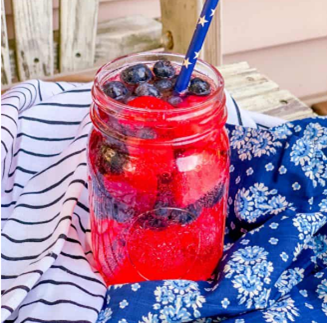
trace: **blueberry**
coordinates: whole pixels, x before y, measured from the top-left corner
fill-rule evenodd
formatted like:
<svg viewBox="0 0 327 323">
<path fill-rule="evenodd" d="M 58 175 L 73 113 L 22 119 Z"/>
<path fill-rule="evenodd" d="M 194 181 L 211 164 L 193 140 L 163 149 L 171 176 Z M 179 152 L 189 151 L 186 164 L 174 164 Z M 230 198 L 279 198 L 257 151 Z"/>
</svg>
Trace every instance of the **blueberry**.
<svg viewBox="0 0 327 323">
<path fill-rule="evenodd" d="M 93 205 L 93 210 L 95 215 L 98 219 L 103 220 L 109 217 L 107 213 L 107 208 L 105 204 L 106 198 L 106 194 L 104 193 L 104 189 L 101 189 L 100 185 L 97 179 L 93 179 L 92 182 L 92 187 L 94 194 L 93 199 L 92 197 Z"/>
<path fill-rule="evenodd" d="M 201 214 L 203 209 L 200 203 L 198 201 L 190 205 L 186 208 L 187 212 L 192 215 L 192 221 L 198 218 Z"/>
<path fill-rule="evenodd" d="M 196 220 L 200 215 L 203 209 L 201 205 L 197 202 L 184 208 L 179 208 L 174 206 L 166 201 L 160 201 L 156 203 L 155 208 L 154 215 L 156 219 L 155 223 L 160 223 L 161 229 L 164 224 L 167 228 L 170 224 L 174 224 L 178 223 L 183 225 L 188 224 Z"/>
<path fill-rule="evenodd" d="M 194 203 L 183 209 L 178 210 L 178 209 L 175 210 L 172 215 L 175 222 L 177 222 L 183 225 L 188 224 L 196 220 L 200 215 L 202 211 L 202 206 L 198 203 Z"/>
<path fill-rule="evenodd" d="M 171 63 L 170 61 L 163 60 L 159 60 L 161 61 L 156 62 L 153 68 L 153 71 L 155 75 L 159 78 L 171 78 L 175 76 L 176 72 L 174 67 Z"/>
<path fill-rule="evenodd" d="M 158 192 L 157 199 L 155 203 L 154 210 L 146 213 L 140 223 L 144 227 L 149 228 L 155 230 L 162 230 L 166 228 L 170 225 L 181 224 L 187 224 L 192 222 L 198 218 L 201 213 L 203 208 L 198 202 L 188 206 L 184 208 L 182 208 L 176 204 L 172 191 L 173 179 L 173 175 L 169 173 L 165 173 L 158 176 Z"/>
<path fill-rule="evenodd" d="M 103 174 L 109 173 L 116 174 L 121 174 L 123 171 L 123 169 L 128 160 L 128 156 L 126 154 L 114 149 L 113 147 L 106 144 L 103 144 L 99 152 L 98 163 L 98 168 L 100 173 Z"/>
<path fill-rule="evenodd" d="M 191 81 L 188 89 L 190 93 L 200 96 L 205 96 L 210 94 L 210 84 L 206 81 L 200 78 L 197 77 L 191 80 Z"/>
<path fill-rule="evenodd" d="M 135 94 L 140 97 L 141 96 L 145 96 L 160 97 L 160 92 L 154 85 L 147 83 L 145 83 L 138 86 L 135 91 Z"/>
<path fill-rule="evenodd" d="M 155 214 L 161 217 L 169 218 L 169 216 L 171 212 L 170 208 L 174 207 L 175 204 L 173 195 L 167 184 L 162 184 L 162 188 L 166 186 L 166 189 L 162 190 L 159 189 L 160 185 L 158 188 L 158 193 L 154 208 L 155 210 Z"/>
<path fill-rule="evenodd" d="M 144 64 L 136 64 L 138 65 L 131 66 L 127 68 L 121 72 L 121 78 L 125 83 L 134 85 L 137 84 L 146 82 L 152 79 L 152 73 L 150 69 Z"/>
<path fill-rule="evenodd" d="M 92 182 L 92 186 L 94 191 L 93 206 L 96 217 L 102 220 L 111 218 L 121 223 L 129 220 L 133 217 L 135 212 L 134 209 L 125 204 L 118 201 L 113 198 L 100 183 L 99 179 L 95 178 Z"/>
<path fill-rule="evenodd" d="M 135 137 L 143 139 L 156 139 L 157 137 L 157 133 L 152 128 L 148 127 L 143 127 L 145 128 L 140 129 L 136 132 Z"/>
<path fill-rule="evenodd" d="M 208 208 L 210 208 L 216 205 L 222 198 L 225 192 L 225 185 L 221 183 L 217 185 L 216 185 L 213 190 L 207 193 L 200 199 L 200 203 L 203 207 Z"/>
<path fill-rule="evenodd" d="M 134 125 L 129 125 L 127 124 L 122 127 L 122 131 L 121 131 L 125 136 L 129 137 L 133 137 L 143 139 L 155 139 L 157 138 L 157 134 L 154 129 L 150 128 L 151 127 L 147 127 L 137 128 L 132 126 Z"/>
<path fill-rule="evenodd" d="M 126 86 L 122 83 L 118 81 L 110 81 L 112 82 L 107 82 L 104 84 L 102 89 L 105 94 L 110 97 L 116 100 L 121 100 L 125 99 L 128 93 L 128 90 Z"/>
<path fill-rule="evenodd" d="M 154 230 L 162 230 L 168 227 L 169 223 L 169 222 L 166 217 L 161 217 L 155 214 L 152 213 L 154 212 L 149 212 L 145 214 L 144 215 L 144 216 L 138 219 L 139 224 L 144 228 Z"/>
<path fill-rule="evenodd" d="M 167 79 L 160 79 L 162 80 L 157 80 L 154 84 L 154 85 L 159 91 L 163 92 L 171 90 L 173 87 L 173 82 L 171 80 Z"/>
<path fill-rule="evenodd" d="M 176 222 L 183 225 L 184 224 L 188 224 L 194 221 L 199 217 L 202 212 L 203 208 L 199 202 L 198 201 L 184 208 L 177 208 L 171 209 L 171 213 L 169 215 L 169 219 L 174 221 L 176 224 Z"/>
<path fill-rule="evenodd" d="M 120 138 L 116 138 L 114 135 L 110 136 L 108 135 L 105 140 L 106 140 L 107 145 L 108 145 L 119 153 L 122 154 L 129 156 L 129 151 L 125 142 L 124 139 Z M 123 128 L 123 126 L 120 122 L 117 128 L 121 129 L 119 133 L 121 133 Z"/>
<path fill-rule="evenodd" d="M 183 102 L 182 98 L 178 96 L 173 96 L 168 99 L 168 103 L 169 103 L 174 106 L 176 106 L 181 103 Z"/>
<path fill-rule="evenodd" d="M 174 199 L 171 186 L 172 184 L 173 177 L 171 173 L 164 173 L 158 176 L 158 183 L 157 192 L 158 190 L 157 198 L 154 209 L 155 209 L 155 212 L 154 212 L 157 216 L 162 217 L 168 218 L 170 213 L 170 209 L 168 208 L 174 207 Z"/>
<path fill-rule="evenodd" d="M 126 222 L 133 218 L 135 211 L 132 207 L 130 207 L 124 203 L 117 202 L 114 198 L 110 198 L 106 203 L 109 208 L 107 212 L 108 212 L 111 217 L 115 220 L 120 223 Z"/>
<path fill-rule="evenodd" d="M 161 229 L 170 225 L 178 223 L 183 225 L 190 223 L 197 219 L 200 215 L 202 211 L 203 207 L 199 202 L 195 202 L 195 203 L 186 207 L 182 208 L 175 203 L 174 197 L 172 192 L 173 178 L 172 174 L 168 173 L 164 173 L 158 177 L 158 191 L 157 200 L 155 204 L 154 210 L 152 214 L 153 219 L 150 221 L 156 229 Z"/>
<path fill-rule="evenodd" d="M 111 116 L 107 122 L 107 124 L 110 130 L 115 134 L 119 134 L 126 135 L 125 132 L 124 127 L 118 120 Z M 124 142 L 120 140 L 110 137 L 110 140 L 106 140 L 111 147 L 116 150 L 118 149 L 120 151 L 127 152 L 127 148 Z"/>
</svg>

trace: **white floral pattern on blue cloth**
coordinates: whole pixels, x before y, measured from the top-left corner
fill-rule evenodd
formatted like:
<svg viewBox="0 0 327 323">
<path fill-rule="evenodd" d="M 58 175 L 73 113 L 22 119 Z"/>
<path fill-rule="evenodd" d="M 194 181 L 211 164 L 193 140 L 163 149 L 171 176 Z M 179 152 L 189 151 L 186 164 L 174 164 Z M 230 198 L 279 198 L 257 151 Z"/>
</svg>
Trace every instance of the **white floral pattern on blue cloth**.
<svg viewBox="0 0 327 323">
<path fill-rule="evenodd" d="M 97 323 L 113 322 L 128 323 L 172 323 L 187 322 L 210 323 L 220 322 L 233 323 L 290 323 L 294 322 L 309 323 L 318 323 L 327 322 L 327 125 L 327 119 L 317 118 L 298 121 L 267 130 L 250 129 L 237 126 L 228 126 L 231 145 L 231 186 L 228 199 L 229 211 L 226 222 L 224 255 L 216 271 L 209 282 L 196 282 L 181 280 L 146 282 L 109 287 L 107 297 Z"/>
</svg>

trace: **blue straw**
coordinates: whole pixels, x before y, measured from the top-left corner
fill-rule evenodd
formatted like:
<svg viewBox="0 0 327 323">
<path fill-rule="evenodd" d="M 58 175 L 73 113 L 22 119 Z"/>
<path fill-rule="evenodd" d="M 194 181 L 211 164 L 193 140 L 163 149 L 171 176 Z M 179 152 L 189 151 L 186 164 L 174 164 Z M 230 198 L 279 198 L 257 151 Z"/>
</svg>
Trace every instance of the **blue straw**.
<svg viewBox="0 0 327 323">
<path fill-rule="evenodd" d="M 175 86 L 175 91 L 180 94 L 186 91 L 188 87 L 196 62 L 204 42 L 207 33 L 211 22 L 218 4 L 219 0 L 206 0 L 199 19 L 191 42 L 188 50 Z"/>
</svg>

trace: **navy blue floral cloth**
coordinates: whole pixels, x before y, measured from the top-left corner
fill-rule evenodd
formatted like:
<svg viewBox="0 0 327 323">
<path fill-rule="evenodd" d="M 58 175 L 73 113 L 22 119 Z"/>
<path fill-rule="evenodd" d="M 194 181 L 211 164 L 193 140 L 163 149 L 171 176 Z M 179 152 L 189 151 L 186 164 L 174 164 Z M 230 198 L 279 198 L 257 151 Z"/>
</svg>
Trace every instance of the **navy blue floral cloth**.
<svg viewBox="0 0 327 323">
<path fill-rule="evenodd" d="M 286 124 L 267 130 L 250 129 L 239 126 L 228 126 L 231 149 L 231 164 L 230 169 L 231 179 L 225 237 L 225 248 L 223 258 L 211 280 L 207 282 L 196 282 L 183 280 L 157 281 L 112 286 L 108 289 L 105 303 L 98 319 L 98 323 L 106 322 L 131 323 L 188 322 L 209 323 L 213 322 L 240 323 L 260 322 L 269 323 L 320 323 L 327 322 L 327 123 L 327 119 L 315 118 Z"/>
</svg>

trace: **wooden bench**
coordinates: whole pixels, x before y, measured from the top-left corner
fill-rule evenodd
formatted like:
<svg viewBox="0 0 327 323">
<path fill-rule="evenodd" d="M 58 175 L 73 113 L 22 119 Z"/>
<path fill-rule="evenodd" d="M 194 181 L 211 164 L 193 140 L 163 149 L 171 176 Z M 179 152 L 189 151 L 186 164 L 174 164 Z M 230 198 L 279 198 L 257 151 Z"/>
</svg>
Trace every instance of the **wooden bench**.
<svg viewBox="0 0 327 323">
<path fill-rule="evenodd" d="M 177 1 L 161 0 L 161 8 L 162 16 L 159 21 L 141 16 L 125 17 L 98 24 L 97 20 L 99 0 L 60 0 L 60 20 L 59 31 L 52 31 L 52 1 L 46 0 L 12 0 L 14 20 L 15 39 L 8 41 L 6 30 L 4 6 L 2 1 L 2 9 L 1 22 L 2 27 L 1 42 L 2 68 L 1 75 L 2 90 L 6 90 L 16 82 L 22 81 L 32 78 L 40 78 L 46 80 L 84 82 L 93 80 L 97 68 L 104 63 L 119 56 L 135 52 L 150 50 L 168 50 L 181 53 L 185 52 L 193 32 L 195 23 L 204 0 L 181 0 Z M 313 116 L 313 111 L 302 102 L 286 90 L 280 90 L 278 85 L 245 62 L 228 65 L 222 65 L 221 43 L 221 11 L 219 5 L 204 47 L 201 53 L 202 58 L 218 67 L 225 79 L 226 86 L 241 108 L 291 120 Z M 183 11 L 183 20 L 179 17 Z"/>
<path fill-rule="evenodd" d="M 247 62 L 236 63 L 238 64 L 225 65 L 218 67 L 225 80 L 225 86 L 237 102 L 240 108 L 251 111 L 262 113 L 276 117 L 280 117 L 289 121 L 315 116 L 315 113 L 305 104 L 288 91 L 279 88 L 278 84 L 274 82 L 259 72 L 255 68 L 251 68 Z"/>
</svg>

